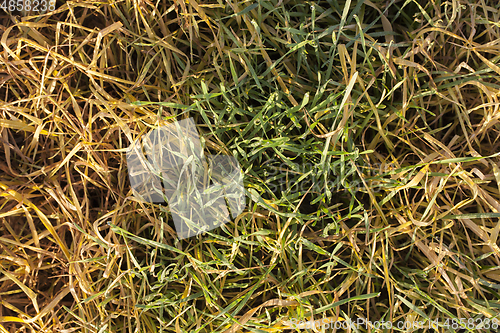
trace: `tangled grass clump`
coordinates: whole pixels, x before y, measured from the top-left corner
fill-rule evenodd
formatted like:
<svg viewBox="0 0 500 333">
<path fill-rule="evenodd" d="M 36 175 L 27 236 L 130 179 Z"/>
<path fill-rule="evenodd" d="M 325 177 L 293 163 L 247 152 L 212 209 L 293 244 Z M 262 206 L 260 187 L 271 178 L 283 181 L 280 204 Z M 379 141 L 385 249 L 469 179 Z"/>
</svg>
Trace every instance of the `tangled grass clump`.
<svg viewBox="0 0 500 333">
<path fill-rule="evenodd" d="M 500 231 L 499 106 L 500 86 L 499 3 L 485 0 L 300 1 L 296 0 L 236 1 L 57 1 L 55 10 L 42 13 L 0 11 L 0 332 L 292 332 L 290 322 L 322 320 L 347 320 L 424 322 L 429 332 L 493 331 L 499 320 L 500 254 L 498 235 Z M 141 202 L 133 197 L 127 172 L 126 149 L 137 138 L 162 124 L 193 117 L 210 153 L 234 155 L 245 174 L 246 210 L 231 222 L 200 236 L 178 240 L 168 206 Z M 360 327 L 359 332 L 375 332 L 374 327 Z"/>
</svg>

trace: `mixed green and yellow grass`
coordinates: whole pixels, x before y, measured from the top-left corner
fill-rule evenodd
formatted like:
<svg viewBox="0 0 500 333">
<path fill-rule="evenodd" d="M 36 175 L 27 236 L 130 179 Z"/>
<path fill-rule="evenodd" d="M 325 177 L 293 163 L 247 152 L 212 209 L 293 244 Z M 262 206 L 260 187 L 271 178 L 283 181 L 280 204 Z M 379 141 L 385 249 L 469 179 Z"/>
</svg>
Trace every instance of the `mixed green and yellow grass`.
<svg viewBox="0 0 500 333">
<path fill-rule="evenodd" d="M 440 322 L 460 318 L 475 320 L 475 328 L 433 327 L 418 332 L 494 331 L 485 319 L 492 321 L 500 315 L 500 167 L 500 103 L 500 3 L 486 0 L 407 0 L 323 1 L 281 0 L 251 1 L 81 1 L 58 2 L 56 10 L 42 14 L 1 11 L 0 24 L 0 332 L 290 332 L 290 320 L 347 320 Z M 125 151 L 132 141 L 161 123 L 193 117 L 210 152 L 235 155 L 245 173 L 247 208 L 236 220 L 206 234 L 178 241 L 167 205 L 142 204 L 133 197 L 128 178 Z M 363 327 L 359 332 L 377 332 Z"/>
</svg>

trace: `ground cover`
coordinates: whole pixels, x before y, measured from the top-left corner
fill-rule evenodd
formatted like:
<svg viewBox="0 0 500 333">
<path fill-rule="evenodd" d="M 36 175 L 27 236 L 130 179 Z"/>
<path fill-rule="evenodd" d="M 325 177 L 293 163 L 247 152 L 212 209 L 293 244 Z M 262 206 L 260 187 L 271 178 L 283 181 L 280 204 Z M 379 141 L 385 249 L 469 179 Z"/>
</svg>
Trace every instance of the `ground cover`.
<svg viewBox="0 0 500 333">
<path fill-rule="evenodd" d="M 375 322 L 420 323 L 424 325 L 398 331 L 438 332 L 495 331 L 500 305 L 500 250 L 498 246 L 500 208 L 499 131 L 500 48 L 499 3 L 482 0 L 300 1 L 296 0 L 242 1 L 61 1 L 45 12 L 10 10 L 8 1 L 0 15 L 0 332 L 292 332 L 292 322 L 322 320 L 339 322 L 360 319 L 373 322 L 355 327 L 361 332 L 376 332 Z M 167 205 L 140 203 L 133 197 L 127 172 L 126 149 L 135 139 L 161 124 L 193 117 L 209 153 L 235 156 L 245 174 L 246 209 L 234 220 L 203 235 L 178 241 Z"/>
</svg>

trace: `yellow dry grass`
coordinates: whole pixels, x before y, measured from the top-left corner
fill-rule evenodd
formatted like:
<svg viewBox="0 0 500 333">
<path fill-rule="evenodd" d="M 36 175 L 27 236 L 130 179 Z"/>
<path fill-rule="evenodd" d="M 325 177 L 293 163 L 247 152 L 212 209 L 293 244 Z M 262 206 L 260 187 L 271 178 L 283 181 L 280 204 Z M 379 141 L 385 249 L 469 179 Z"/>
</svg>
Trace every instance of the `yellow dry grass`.
<svg viewBox="0 0 500 333">
<path fill-rule="evenodd" d="M 153 2 L 144 0 L 102 1 L 59 1 L 54 11 L 39 13 L 0 13 L 0 332 L 211 332 L 288 331 L 290 319 L 421 321 L 472 320 L 474 327 L 465 325 L 464 330 L 490 332 L 499 315 L 500 263 L 500 177 L 499 160 L 500 34 L 499 3 L 484 0 L 416 1 L 321 1 L 314 3 L 290 0 L 252 2 L 194 1 Z M 132 141 L 162 122 L 194 117 L 210 150 L 235 154 L 246 173 L 247 209 L 234 222 L 205 235 L 178 242 L 166 207 L 138 202 L 131 193 L 124 151 Z M 441 326 L 427 331 L 452 332 L 458 328 Z M 297 184 L 305 184 L 303 190 L 293 190 Z"/>
</svg>

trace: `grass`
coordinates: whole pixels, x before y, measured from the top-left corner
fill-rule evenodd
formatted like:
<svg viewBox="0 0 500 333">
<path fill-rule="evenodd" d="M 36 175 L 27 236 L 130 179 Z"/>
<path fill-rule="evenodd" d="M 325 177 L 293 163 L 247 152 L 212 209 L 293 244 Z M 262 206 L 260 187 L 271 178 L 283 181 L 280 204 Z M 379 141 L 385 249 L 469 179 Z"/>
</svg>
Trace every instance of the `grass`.
<svg viewBox="0 0 500 333">
<path fill-rule="evenodd" d="M 290 322 L 313 320 L 357 320 L 425 323 L 425 328 L 394 330 L 408 332 L 494 332 L 500 318 L 500 233 L 499 104 L 500 89 L 499 4 L 494 1 L 451 0 L 329 1 L 308 2 L 295 0 L 241 1 L 106 1 L 58 1 L 54 11 L 35 13 L 1 11 L 0 18 L 0 151 L 0 332 L 292 332 Z M 209 152 L 232 154 L 244 170 L 247 209 L 230 223 L 199 236 L 178 241 L 167 205 L 141 203 L 133 197 L 127 174 L 126 148 L 141 135 L 163 123 L 193 117 Z M 358 327 L 360 332 L 382 332 L 369 325 Z"/>
</svg>

